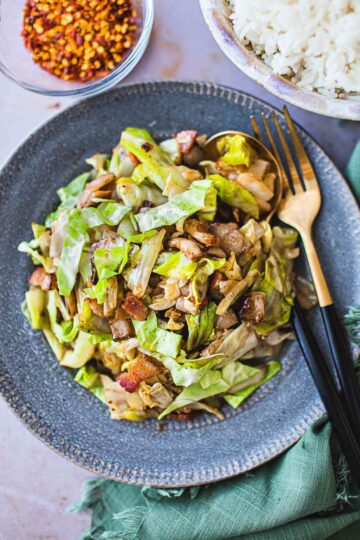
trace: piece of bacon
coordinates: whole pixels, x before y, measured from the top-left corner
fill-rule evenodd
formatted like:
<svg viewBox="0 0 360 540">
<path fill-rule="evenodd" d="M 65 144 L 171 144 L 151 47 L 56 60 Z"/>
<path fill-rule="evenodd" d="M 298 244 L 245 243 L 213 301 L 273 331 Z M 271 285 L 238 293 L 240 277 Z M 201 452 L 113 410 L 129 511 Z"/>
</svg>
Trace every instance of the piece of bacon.
<svg viewBox="0 0 360 540">
<path fill-rule="evenodd" d="M 124 311 L 130 315 L 133 319 L 142 321 L 146 319 L 148 314 L 148 308 L 144 302 L 131 293 L 127 293 L 124 303 L 122 307 Z"/>
<path fill-rule="evenodd" d="M 194 411 L 188 407 L 185 406 L 168 415 L 168 418 L 181 421 L 186 420 L 190 420 L 194 415 Z"/>
<path fill-rule="evenodd" d="M 129 158 L 135 167 L 141 162 L 137 159 L 137 158 L 132 152 L 128 151 L 127 150 L 126 154 Z"/>
<path fill-rule="evenodd" d="M 193 146 L 195 142 L 198 132 L 194 130 L 184 130 L 184 131 L 177 132 L 176 139 L 180 147 L 181 153 L 185 154 L 189 152 Z"/>
<path fill-rule="evenodd" d="M 33 272 L 29 280 L 29 284 L 33 286 L 37 286 L 42 288 L 41 289 L 44 291 L 49 291 L 52 287 L 53 289 L 53 276 L 45 271 L 42 267 L 37 267 Z"/>
<path fill-rule="evenodd" d="M 208 232 L 208 224 L 195 219 L 187 219 L 184 224 L 184 228 L 185 232 L 191 235 L 195 240 L 208 247 L 213 246 L 217 246 L 219 242 L 218 238 L 215 235 Z"/>
<path fill-rule="evenodd" d="M 131 322 L 128 320 L 114 319 L 110 319 L 109 323 L 114 340 L 119 339 L 124 339 L 130 337 L 133 333 Z"/>
<path fill-rule="evenodd" d="M 119 383 L 126 391 L 131 393 L 136 391 L 140 383 L 140 382 L 148 380 L 154 377 L 159 373 L 159 369 L 150 361 L 144 356 L 140 356 L 134 363 L 129 366 L 127 373 L 123 373 L 116 378 Z"/>
<path fill-rule="evenodd" d="M 240 316 L 242 320 L 248 322 L 257 323 L 263 320 L 265 315 L 265 302 L 266 296 L 263 292 L 257 291 L 252 291 L 244 295 L 242 299 L 242 304 L 240 310 Z"/>
<path fill-rule="evenodd" d="M 199 243 L 194 240 L 182 237 L 178 237 L 170 240 L 168 244 L 170 248 L 178 249 L 182 252 L 189 258 L 192 260 L 197 260 L 204 256 L 205 252 Z"/>
<path fill-rule="evenodd" d="M 109 320 L 111 331 L 114 339 L 125 339 L 132 336 L 134 332 L 133 326 L 130 319 L 129 315 L 119 306 L 115 309 L 115 314 L 113 318 Z"/>
<path fill-rule="evenodd" d="M 210 283 L 210 293 L 214 298 L 219 300 L 222 296 L 219 287 L 220 282 L 222 282 L 224 278 L 224 274 L 222 273 L 218 270 L 216 270 L 211 278 Z"/>
<path fill-rule="evenodd" d="M 248 250 L 253 245 L 251 241 L 247 240 L 240 230 L 237 224 L 232 222 L 228 223 L 218 223 L 214 222 L 210 224 L 210 229 L 220 240 L 220 246 L 226 253 L 229 257 L 233 251 L 236 256 Z"/>
<path fill-rule="evenodd" d="M 97 316 L 102 318 L 104 317 L 103 304 L 99 304 L 95 298 L 92 299 L 88 298 L 87 301 L 89 305 L 92 312 Z"/>
<path fill-rule="evenodd" d="M 136 391 L 138 387 L 138 383 L 134 382 L 131 378 L 127 373 L 124 373 L 117 377 L 117 380 L 119 383 L 127 392 L 132 393 Z"/>
<path fill-rule="evenodd" d="M 216 329 L 226 330 L 234 326 L 238 323 L 238 320 L 236 315 L 234 311 L 230 308 L 224 315 L 217 316 L 215 325 Z"/>
<path fill-rule="evenodd" d="M 110 319 L 109 322 L 112 333 L 114 339 L 124 339 L 129 337 L 133 335 L 133 327 L 129 315 L 120 307 L 116 307 L 115 314 L 114 318 Z"/>
<path fill-rule="evenodd" d="M 74 291 L 72 291 L 69 295 L 65 297 L 65 303 L 69 313 L 71 317 L 74 317 L 77 312 L 77 306 L 76 295 Z"/>
<path fill-rule="evenodd" d="M 94 192 L 93 193 L 93 197 L 96 198 L 108 198 L 112 197 L 113 193 L 113 190 L 98 190 Z"/>
<path fill-rule="evenodd" d="M 92 199 L 96 192 L 98 192 L 105 186 L 109 184 L 115 180 L 115 175 L 112 173 L 107 173 L 90 182 L 86 185 L 84 190 L 80 197 L 78 204 L 79 208 L 87 207 L 92 205 Z"/>
</svg>

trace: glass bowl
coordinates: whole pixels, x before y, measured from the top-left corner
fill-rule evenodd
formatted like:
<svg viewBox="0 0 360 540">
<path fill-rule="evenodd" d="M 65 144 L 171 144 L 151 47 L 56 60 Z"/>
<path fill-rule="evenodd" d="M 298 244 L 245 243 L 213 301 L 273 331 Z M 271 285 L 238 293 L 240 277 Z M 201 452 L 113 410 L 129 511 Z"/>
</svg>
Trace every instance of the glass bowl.
<svg viewBox="0 0 360 540">
<path fill-rule="evenodd" d="M 26 49 L 21 33 L 22 27 L 23 9 L 25 5 L 25 0 L 0 0 L 0 70 L 10 79 L 27 90 L 50 96 L 86 96 L 93 95 L 111 87 L 125 78 L 134 68 L 141 58 L 147 48 L 154 20 L 154 0 L 132 0 L 133 5 L 137 13 L 138 28 L 133 47 L 129 51 L 124 60 L 112 71 L 108 74 L 95 80 L 87 82 L 65 81 L 50 74 L 33 61 L 30 50 Z"/>
</svg>

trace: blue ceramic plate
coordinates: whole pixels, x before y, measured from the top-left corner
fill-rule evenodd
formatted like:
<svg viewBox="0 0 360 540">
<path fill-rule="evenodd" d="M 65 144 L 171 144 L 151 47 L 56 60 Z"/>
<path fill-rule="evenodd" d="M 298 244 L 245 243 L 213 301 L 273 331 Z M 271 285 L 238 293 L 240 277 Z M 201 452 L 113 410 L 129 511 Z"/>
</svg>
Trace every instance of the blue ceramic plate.
<svg viewBox="0 0 360 540">
<path fill-rule="evenodd" d="M 322 414 L 323 408 L 297 345 L 293 343 L 282 351 L 282 372 L 260 389 L 239 410 L 225 408 L 225 419 L 221 421 L 204 413 L 190 422 L 165 421 L 161 432 L 156 421 L 137 423 L 110 420 L 106 406 L 73 381 L 70 371 L 59 366 L 41 333 L 32 331 L 20 310 L 32 265 L 26 256 L 17 252 L 16 246 L 24 239 L 29 239 L 31 221 L 40 222 L 58 204 L 55 190 L 83 171 L 85 158 L 96 152 L 108 152 L 117 144 L 121 130 L 130 125 L 148 127 L 157 137 L 165 137 L 179 129 L 196 129 L 207 134 L 226 129 L 251 131 L 249 115 L 270 114 L 272 110 L 268 105 L 240 92 L 211 84 L 166 82 L 144 84 L 120 88 L 80 103 L 62 113 L 41 128 L 22 145 L 2 171 L 0 178 L 0 210 L 2 231 L 0 237 L 0 348 L 0 388 L 5 398 L 22 421 L 50 447 L 72 461 L 96 473 L 124 482 L 162 486 L 182 486 L 216 481 L 254 468 L 278 455 L 295 442 L 312 422 Z M 309 152 L 321 183 L 324 203 L 316 226 L 315 235 L 324 268 L 340 310 L 351 304 L 360 303 L 360 274 L 357 269 L 360 258 L 360 231 L 357 207 L 343 179 L 327 156 L 307 134 L 300 130 L 300 134 Z M 313 324 L 318 337 L 322 339 L 321 325 L 315 316 Z"/>
</svg>

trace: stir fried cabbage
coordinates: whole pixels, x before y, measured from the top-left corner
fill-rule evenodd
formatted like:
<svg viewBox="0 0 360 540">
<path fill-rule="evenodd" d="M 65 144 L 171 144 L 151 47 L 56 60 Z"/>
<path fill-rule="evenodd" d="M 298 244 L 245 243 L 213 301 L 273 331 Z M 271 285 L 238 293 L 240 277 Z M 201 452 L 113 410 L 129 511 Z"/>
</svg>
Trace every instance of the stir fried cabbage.
<svg viewBox="0 0 360 540">
<path fill-rule="evenodd" d="M 118 420 L 142 421 L 148 418 L 190 418 L 201 410 L 222 417 L 220 403 L 236 408 L 254 392 L 277 374 L 281 367 L 277 357 L 281 343 L 292 337 L 289 320 L 294 297 L 293 263 L 298 254 L 296 231 L 270 225 L 266 219 L 273 200 L 276 171 L 241 135 L 225 136 L 218 143 L 218 161 L 205 160 L 204 137 L 198 138 L 195 130 L 184 131 L 159 144 L 145 128 L 126 128 L 111 155 L 96 154 L 85 161 L 90 168 L 57 191 L 61 204 L 40 224 L 32 224 L 34 238 L 19 245 L 19 250 L 29 255 L 35 267 L 31 275 L 22 310 L 34 330 L 42 330 L 58 362 L 72 371 L 76 382 L 109 407 L 111 417 Z"/>
</svg>

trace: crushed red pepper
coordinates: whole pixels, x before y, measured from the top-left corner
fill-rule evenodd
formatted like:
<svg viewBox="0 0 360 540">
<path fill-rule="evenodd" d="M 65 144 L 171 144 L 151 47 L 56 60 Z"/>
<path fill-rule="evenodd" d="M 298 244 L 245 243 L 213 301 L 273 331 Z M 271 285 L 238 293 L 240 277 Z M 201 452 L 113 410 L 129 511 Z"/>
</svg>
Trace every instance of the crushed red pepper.
<svg viewBox="0 0 360 540">
<path fill-rule="evenodd" d="M 136 13 L 129 0 L 27 0 L 24 10 L 22 35 L 24 39 L 26 47 L 31 51 L 34 61 L 51 74 L 63 79 L 85 82 L 105 75 L 114 69 L 122 61 L 134 42 L 136 31 Z"/>
</svg>

